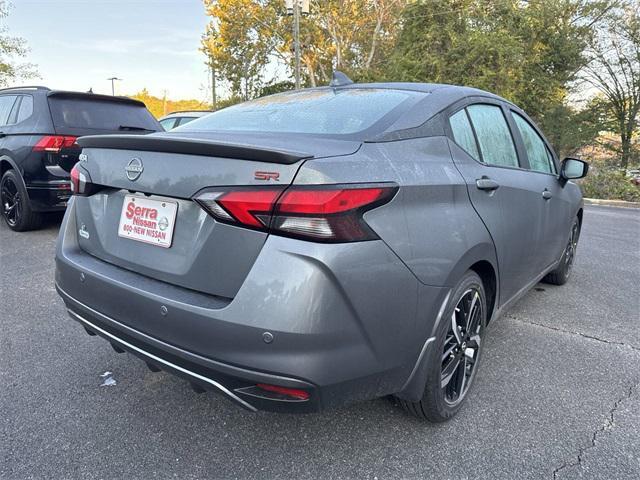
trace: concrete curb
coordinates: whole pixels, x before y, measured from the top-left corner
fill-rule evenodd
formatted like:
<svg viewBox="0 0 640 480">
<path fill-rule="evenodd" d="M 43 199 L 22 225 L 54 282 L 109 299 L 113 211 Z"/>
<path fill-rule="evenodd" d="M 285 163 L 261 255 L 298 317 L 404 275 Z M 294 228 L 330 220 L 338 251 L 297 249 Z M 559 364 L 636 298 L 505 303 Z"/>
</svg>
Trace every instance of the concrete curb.
<svg viewBox="0 0 640 480">
<path fill-rule="evenodd" d="M 584 203 L 588 205 L 594 205 L 609 206 L 629 208 L 640 208 L 640 202 L 631 202 L 619 200 L 612 200 L 598 199 L 584 198 Z"/>
</svg>

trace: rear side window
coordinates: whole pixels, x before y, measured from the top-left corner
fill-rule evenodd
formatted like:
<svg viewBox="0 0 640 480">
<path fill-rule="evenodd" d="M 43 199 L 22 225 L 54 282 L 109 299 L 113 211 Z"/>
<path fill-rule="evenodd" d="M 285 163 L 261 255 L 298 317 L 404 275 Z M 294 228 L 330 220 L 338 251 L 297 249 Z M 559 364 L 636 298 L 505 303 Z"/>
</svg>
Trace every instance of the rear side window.
<svg viewBox="0 0 640 480">
<path fill-rule="evenodd" d="M 157 123 L 151 114 L 145 107 L 132 104 L 79 98 L 58 97 L 54 96 L 49 98 L 49 102 L 55 128 L 59 127 L 102 130 L 123 131 L 139 129 L 158 130 Z"/>
<path fill-rule="evenodd" d="M 467 109 L 477 136 L 483 160 L 487 164 L 499 166 L 518 167 L 519 165 L 516 150 L 505 118 L 501 108 L 499 106 L 484 104 L 470 105 Z"/>
<path fill-rule="evenodd" d="M 549 155 L 548 149 L 542 139 L 528 122 L 521 116 L 515 112 L 511 112 L 522 138 L 530 165 L 530 169 L 534 171 L 546 173 L 555 173 L 555 169 Z"/>
<path fill-rule="evenodd" d="M 463 109 L 450 117 L 450 124 L 455 141 L 472 156 L 477 160 L 480 160 L 477 146 L 473 131 L 467 115 L 466 110 Z"/>
<path fill-rule="evenodd" d="M 421 92 L 387 89 L 361 88 L 348 89 L 314 89 L 283 93 L 265 97 L 222 109 L 193 121 L 177 129 L 185 131 L 229 131 L 296 133 L 338 135 L 357 133 L 393 120 L 410 106 L 428 95 Z"/>
<path fill-rule="evenodd" d="M 0 126 L 7 125 L 9 116 L 12 110 L 14 104 L 17 98 L 17 95 L 4 95 L 0 97 Z"/>
<path fill-rule="evenodd" d="M 168 130 L 173 129 L 176 123 L 176 119 L 174 116 L 173 118 L 169 118 L 161 120 L 160 123 L 165 130 Z"/>
<path fill-rule="evenodd" d="M 16 123 L 19 123 L 29 118 L 33 113 L 33 97 L 30 95 L 24 95 L 21 100 L 20 107 L 16 120 Z"/>
</svg>

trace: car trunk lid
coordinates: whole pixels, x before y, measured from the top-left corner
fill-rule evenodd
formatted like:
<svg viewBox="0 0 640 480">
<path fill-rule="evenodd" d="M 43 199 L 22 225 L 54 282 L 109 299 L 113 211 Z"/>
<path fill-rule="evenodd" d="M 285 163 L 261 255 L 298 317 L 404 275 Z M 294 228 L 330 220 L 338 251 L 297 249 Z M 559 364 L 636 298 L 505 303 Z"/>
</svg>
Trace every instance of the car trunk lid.
<svg viewBox="0 0 640 480">
<path fill-rule="evenodd" d="M 259 254 L 268 234 L 264 232 L 217 222 L 192 199 L 202 189 L 213 187 L 236 188 L 259 185 L 285 187 L 291 184 L 301 164 L 316 155 L 294 148 L 302 146 L 302 142 L 288 148 L 274 141 L 267 147 L 251 141 L 241 144 L 208 139 L 197 140 L 171 135 L 162 134 L 142 137 L 123 135 L 115 137 L 86 137 L 79 140 L 84 155 L 80 164 L 92 183 L 107 187 L 90 197 L 75 197 L 76 220 L 79 226 L 78 241 L 84 251 L 104 261 L 170 284 L 226 298 L 234 297 Z M 122 222 L 128 208 L 135 209 L 130 203 L 144 207 L 175 204 L 175 223 L 167 213 L 167 222 L 173 231 L 169 246 L 150 245 L 157 239 L 150 237 L 151 242 L 139 241 L 122 236 Z M 359 147 L 358 142 L 345 142 L 340 149 L 335 145 L 328 150 L 351 153 Z M 141 225 L 162 219 L 146 217 Z"/>
</svg>

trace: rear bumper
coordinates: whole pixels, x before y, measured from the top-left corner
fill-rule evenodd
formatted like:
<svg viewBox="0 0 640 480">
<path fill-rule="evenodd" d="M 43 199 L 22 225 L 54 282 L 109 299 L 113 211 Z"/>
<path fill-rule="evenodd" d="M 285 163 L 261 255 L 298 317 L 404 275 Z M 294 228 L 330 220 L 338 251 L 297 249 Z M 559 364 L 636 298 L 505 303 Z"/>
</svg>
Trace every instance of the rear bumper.
<svg viewBox="0 0 640 480">
<path fill-rule="evenodd" d="M 73 200 L 62 224 L 56 252 L 56 286 L 72 317 L 90 330 L 147 361 L 203 387 L 217 389 L 244 407 L 270 411 L 311 412 L 399 392 L 407 381 L 432 330 L 434 321 L 447 289 L 421 285 L 403 263 L 381 242 L 323 245 L 273 236 L 268 238 L 235 298 L 218 297 L 175 286 L 116 266 L 89 255 L 78 244 Z M 256 396 L 254 386 L 260 383 L 305 390 L 311 394 L 307 401 L 292 401 Z M 268 332 L 274 340 L 267 343 L 263 337 Z"/>
<path fill-rule="evenodd" d="M 64 211 L 71 195 L 70 180 L 53 180 L 53 181 L 33 183 L 27 185 L 27 189 L 32 210 L 40 212 L 45 212 Z"/>
<path fill-rule="evenodd" d="M 239 406 L 248 410 L 283 411 L 294 413 L 306 413 L 320 410 L 319 396 L 314 385 L 299 380 L 252 371 L 214 361 L 186 351 L 139 332 L 83 304 L 70 296 L 56 284 L 56 289 L 65 302 L 70 316 L 90 332 L 99 335 L 117 347 L 138 357 L 147 363 L 181 377 L 204 389 L 217 391 Z M 271 384 L 304 390 L 310 393 L 309 400 L 279 399 L 271 399 L 254 394 L 254 386 L 259 383 Z"/>
</svg>

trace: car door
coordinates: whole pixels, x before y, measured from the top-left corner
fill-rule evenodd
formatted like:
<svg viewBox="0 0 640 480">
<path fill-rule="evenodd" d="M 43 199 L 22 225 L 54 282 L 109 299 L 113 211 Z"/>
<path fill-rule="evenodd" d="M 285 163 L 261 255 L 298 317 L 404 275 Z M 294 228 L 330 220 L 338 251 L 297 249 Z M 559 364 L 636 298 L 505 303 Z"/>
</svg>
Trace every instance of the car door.
<svg viewBox="0 0 640 480">
<path fill-rule="evenodd" d="M 573 215 L 570 198 L 565 192 L 563 183 L 558 174 L 559 169 L 550 147 L 542 135 L 531 121 L 521 112 L 510 108 L 510 114 L 515 137 L 519 138 L 529 169 L 531 186 L 539 192 L 543 199 L 543 219 L 544 231 L 538 251 L 539 265 L 538 269 L 541 271 L 546 269 L 558 260 L 565 248 Z"/>
<path fill-rule="evenodd" d="M 466 181 L 471 202 L 491 234 L 495 245 L 500 279 L 501 303 L 507 301 L 528 285 L 540 273 L 537 248 L 544 234 L 543 202 L 541 194 L 537 187 L 530 184 L 531 173 L 524 168 L 507 121 L 506 108 L 498 101 L 484 99 L 479 103 L 471 103 L 450 113 L 446 127 L 452 141 L 452 156 L 457 167 Z"/>
</svg>

